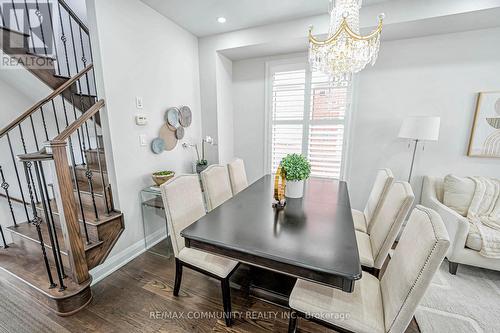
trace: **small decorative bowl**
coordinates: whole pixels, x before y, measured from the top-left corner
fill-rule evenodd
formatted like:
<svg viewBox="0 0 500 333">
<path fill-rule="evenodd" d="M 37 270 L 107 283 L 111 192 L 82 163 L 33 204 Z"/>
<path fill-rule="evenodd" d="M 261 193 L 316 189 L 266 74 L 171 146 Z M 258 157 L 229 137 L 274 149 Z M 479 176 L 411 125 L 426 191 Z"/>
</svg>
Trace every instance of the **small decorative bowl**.
<svg viewBox="0 0 500 333">
<path fill-rule="evenodd" d="M 167 171 L 168 173 L 166 174 L 162 174 L 166 172 L 158 173 L 153 173 L 152 178 L 155 183 L 159 186 L 160 186 L 175 176 L 175 173 L 172 171 Z"/>
</svg>

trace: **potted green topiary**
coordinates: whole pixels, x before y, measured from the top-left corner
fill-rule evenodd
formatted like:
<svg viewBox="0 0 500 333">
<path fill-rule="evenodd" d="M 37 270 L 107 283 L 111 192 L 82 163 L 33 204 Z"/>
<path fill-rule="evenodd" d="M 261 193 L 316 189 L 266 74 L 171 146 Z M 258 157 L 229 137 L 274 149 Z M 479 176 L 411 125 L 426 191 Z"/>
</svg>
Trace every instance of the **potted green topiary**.
<svg viewBox="0 0 500 333">
<path fill-rule="evenodd" d="M 284 169 L 286 173 L 286 185 L 285 196 L 289 198 L 303 198 L 304 182 L 305 179 L 309 178 L 311 171 L 311 167 L 309 162 L 304 156 L 297 154 L 290 154 L 281 160 L 281 165 Z"/>
</svg>

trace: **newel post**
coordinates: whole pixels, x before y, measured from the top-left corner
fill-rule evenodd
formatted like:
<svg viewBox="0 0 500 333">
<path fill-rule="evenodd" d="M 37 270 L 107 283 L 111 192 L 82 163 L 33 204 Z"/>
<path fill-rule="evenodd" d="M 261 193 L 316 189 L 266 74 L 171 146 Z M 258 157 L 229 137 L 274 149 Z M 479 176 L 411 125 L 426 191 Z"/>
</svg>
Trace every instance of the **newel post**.
<svg viewBox="0 0 500 333">
<path fill-rule="evenodd" d="M 80 284 L 86 281 L 90 278 L 86 258 L 84 244 L 81 234 L 76 203 L 75 201 L 73 185 L 67 154 L 67 143 L 64 141 L 51 141 L 49 145 L 53 156 L 55 175 L 54 188 L 55 196 L 59 212 L 62 230 L 70 262 L 72 274 L 72 278 L 75 282 Z"/>
</svg>

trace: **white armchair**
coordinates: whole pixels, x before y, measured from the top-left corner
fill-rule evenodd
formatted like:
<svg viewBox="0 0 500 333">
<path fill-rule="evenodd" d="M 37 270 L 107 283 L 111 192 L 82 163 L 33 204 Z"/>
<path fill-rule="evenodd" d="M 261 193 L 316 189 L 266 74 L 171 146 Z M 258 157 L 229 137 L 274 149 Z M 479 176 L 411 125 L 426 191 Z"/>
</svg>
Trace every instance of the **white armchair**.
<svg viewBox="0 0 500 333">
<path fill-rule="evenodd" d="M 449 270 L 451 274 L 456 274 L 459 264 L 463 264 L 500 271 L 500 260 L 487 258 L 479 254 L 479 249 L 475 246 L 470 246 L 473 234 L 469 220 L 452 209 L 443 204 L 443 199 L 444 191 L 442 178 L 432 177 L 426 176 L 424 180 L 422 198 L 422 205 L 435 210 L 442 218 L 449 234 L 451 244 L 446 257 L 449 262 Z"/>
</svg>

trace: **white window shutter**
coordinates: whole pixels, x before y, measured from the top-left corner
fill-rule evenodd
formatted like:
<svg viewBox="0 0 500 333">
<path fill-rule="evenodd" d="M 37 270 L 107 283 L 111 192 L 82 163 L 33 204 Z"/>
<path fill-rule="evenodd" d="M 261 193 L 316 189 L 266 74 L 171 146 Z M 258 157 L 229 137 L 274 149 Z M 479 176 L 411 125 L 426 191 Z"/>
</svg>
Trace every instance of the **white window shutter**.
<svg viewBox="0 0 500 333">
<path fill-rule="evenodd" d="M 345 128 L 345 116 L 348 111 L 351 91 L 349 87 L 335 87 L 329 77 L 319 72 L 309 72 L 305 64 L 303 69 L 286 71 L 274 71 L 272 77 L 272 123 L 271 162 L 272 172 L 276 170 L 282 158 L 291 153 L 298 153 L 307 156 L 311 164 L 311 175 L 316 177 L 335 178 L 340 178 L 342 169 Z"/>
</svg>

